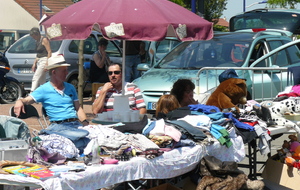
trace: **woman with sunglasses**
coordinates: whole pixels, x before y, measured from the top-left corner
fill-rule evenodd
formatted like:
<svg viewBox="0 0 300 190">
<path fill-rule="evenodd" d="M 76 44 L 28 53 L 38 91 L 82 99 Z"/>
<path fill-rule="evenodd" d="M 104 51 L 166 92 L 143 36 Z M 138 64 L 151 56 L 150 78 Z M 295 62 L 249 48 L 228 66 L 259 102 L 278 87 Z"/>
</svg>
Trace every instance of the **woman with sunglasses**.
<svg viewBox="0 0 300 190">
<path fill-rule="evenodd" d="M 92 109 L 93 113 L 95 114 L 104 112 L 109 111 L 113 111 L 114 98 L 114 94 L 122 94 L 122 65 L 117 63 L 113 63 L 109 65 L 108 70 L 108 75 L 110 82 L 105 83 L 104 86 L 100 87 L 97 92 L 96 94 L 96 98 L 93 104 Z M 139 110 L 141 115 L 146 113 L 146 106 L 140 90 L 135 84 L 131 83 L 126 83 L 124 89 L 125 87 L 125 92 L 124 94 L 129 96 L 129 105 L 131 110 Z"/>
</svg>

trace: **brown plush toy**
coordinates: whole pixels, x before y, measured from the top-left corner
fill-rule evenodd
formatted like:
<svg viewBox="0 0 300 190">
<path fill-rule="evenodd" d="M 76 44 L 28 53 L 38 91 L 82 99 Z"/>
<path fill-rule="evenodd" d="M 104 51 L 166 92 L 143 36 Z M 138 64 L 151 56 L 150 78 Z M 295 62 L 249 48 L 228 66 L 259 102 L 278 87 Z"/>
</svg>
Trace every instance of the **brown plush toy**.
<svg viewBox="0 0 300 190">
<path fill-rule="evenodd" d="M 247 102 L 247 88 L 246 84 L 245 79 L 239 78 L 233 69 L 229 69 L 220 74 L 219 79 L 220 83 L 219 85 L 209 98 L 206 103 L 206 105 L 210 105 L 218 107 L 222 112 L 225 108 L 226 109 L 232 110 L 232 108 L 235 108 L 239 114 L 239 109 L 236 104 L 246 104 Z"/>
</svg>

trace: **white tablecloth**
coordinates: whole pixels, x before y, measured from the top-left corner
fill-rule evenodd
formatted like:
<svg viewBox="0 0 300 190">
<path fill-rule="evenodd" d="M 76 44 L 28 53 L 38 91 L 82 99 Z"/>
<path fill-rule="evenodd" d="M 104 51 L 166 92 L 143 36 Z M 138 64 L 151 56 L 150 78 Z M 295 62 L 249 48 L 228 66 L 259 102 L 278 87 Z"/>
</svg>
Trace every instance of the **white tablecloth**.
<svg viewBox="0 0 300 190">
<path fill-rule="evenodd" d="M 101 165 L 98 167 L 89 166 L 84 172 L 73 173 L 69 172 L 63 173 L 58 177 L 49 179 L 43 182 L 33 178 L 26 178 L 21 176 L 0 174 L 0 184 L 2 180 L 6 180 L 23 183 L 32 183 L 40 185 L 46 190 L 93 190 L 112 185 L 116 183 L 141 179 L 166 179 L 175 177 L 186 173 L 194 169 L 203 157 L 208 154 L 216 157 L 223 161 L 234 161 L 237 159 L 243 159 L 243 154 L 236 156 L 234 152 L 234 147 L 228 148 L 217 143 L 207 146 L 199 145 L 192 147 L 181 147 L 165 153 L 162 155 L 153 159 L 149 159 L 138 157 L 133 158 L 129 161 L 122 161 L 115 165 Z M 244 150 L 240 151 L 244 153 Z"/>
</svg>

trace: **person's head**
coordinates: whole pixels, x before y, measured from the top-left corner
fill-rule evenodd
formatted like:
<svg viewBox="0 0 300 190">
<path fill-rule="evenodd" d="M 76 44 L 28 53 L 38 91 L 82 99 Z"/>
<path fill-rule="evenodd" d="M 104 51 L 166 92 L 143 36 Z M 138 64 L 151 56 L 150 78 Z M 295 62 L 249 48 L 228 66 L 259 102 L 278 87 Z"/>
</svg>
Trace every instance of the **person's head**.
<svg viewBox="0 0 300 190">
<path fill-rule="evenodd" d="M 167 95 L 162 95 L 158 101 L 157 104 L 156 111 L 156 115 L 157 117 L 159 113 L 162 113 L 167 114 L 167 113 L 180 107 L 180 105 L 177 99 L 174 95 L 169 94 Z"/>
<path fill-rule="evenodd" d="M 34 27 L 30 30 L 29 34 L 33 39 L 38 40 L 39 40 L 41 36 L 39 28 L 35 27 Z"/>
<path fill-rule="evenodd" d="M 108 40 L 104 39 L 106 38 L 101 38 L 98 43 L 98 47 L 99 49 L 102 48 L 106 49 L 106 48 L 108 44 Z"/>
<path fill-rule="evenodd" d="M 70 66 L 70 64 L 66 63 L 66 62 L 63 56 L 61 55 L 56 55 L 58 56 L 53 56 L 48 59 L 48 64 L 47 69 L 49 70 L 49 74 L 51 77 L 51 79 L 54 78 L 61 81 L 65 81 L 66 77 L 68 73 L 68 66 Z"/>
<path fill-rule="evenodd" d="M 143 41 L 141 41 L 140 45 L 140 49 L 143 50 L 145 50 L 145 42 Z"/>
<path fill-rule="evenodd" d="M 122 86 L 122 65 L 118 63 L 113 63 L 109 65 L 108 70 L 108 76 L 110 81 L 114 87 L 118 86 L 116 87 Z"/>
<path fill-rule="evenodd" d="M 175 96 L 182 107 L 183 105 L 184 107 L 184 103 L 189 101 L 190 98 L 193 98 L 193 95 L 195 87 L 194 83 L 189 79 L 178 79 L 173 85 L 172 89 L 171 90 L 171 94 Z"/>
</svg>

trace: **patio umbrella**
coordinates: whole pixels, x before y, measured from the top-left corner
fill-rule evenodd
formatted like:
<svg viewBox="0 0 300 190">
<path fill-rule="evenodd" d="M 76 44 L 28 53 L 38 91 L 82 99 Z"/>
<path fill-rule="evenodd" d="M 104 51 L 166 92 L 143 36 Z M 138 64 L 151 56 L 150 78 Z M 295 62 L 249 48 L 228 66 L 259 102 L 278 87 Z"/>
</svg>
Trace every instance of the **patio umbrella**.
<svg viewBox="0 0 300 190">
<path fill-rule="evenodd" d="M 118 39 L 123 41 L 123 48 L 126 40 L 137 40 L 158 41 L 162 40 L 167 36 L 176 36 L 180 41 L 208 40 L 213 37 L 213 33 L 212 24 L 194 13 L 178 5 L 167 0 L 83 0 L 66 8 L 41 22 L 45 28 L 47 36 L 52 40 L 73 39 L 82 40 L 87 38 L 90 34 L 92 30 L 96 30 L 102 33 L 105 38 L 111 40 Z M 123 50 L 123 68 L 125 68 L 125 53 Z M 123 86 L 125 75 L 123 70 Z"/>
</svg>

